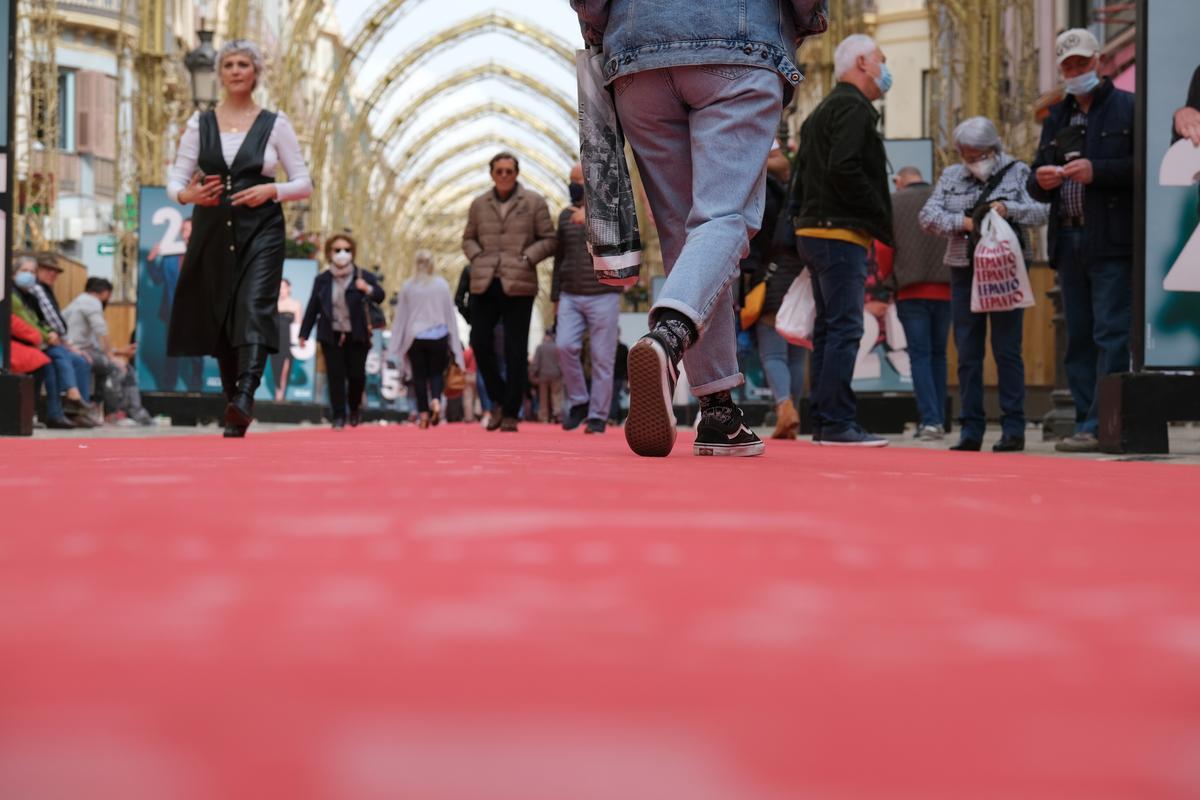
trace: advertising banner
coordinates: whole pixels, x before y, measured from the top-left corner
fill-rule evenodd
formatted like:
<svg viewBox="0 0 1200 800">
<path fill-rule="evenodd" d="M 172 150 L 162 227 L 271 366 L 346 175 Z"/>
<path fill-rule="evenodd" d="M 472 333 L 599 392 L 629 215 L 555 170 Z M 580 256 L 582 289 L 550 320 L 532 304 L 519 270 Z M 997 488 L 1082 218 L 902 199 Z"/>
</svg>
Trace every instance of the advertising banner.
<svg viewBox="0 0 1200 800">
<path fill-rule="evenodd" d="M 1145 150 L 1144 189 L 1144 261 L 1145 365 L 1152 368 L 1186 368 L 1200 366 L 1200 195 L 1200 147 L 1176 131 L 1175 114 L 1184 107 L 1200 109 L 1200 50 L 1196 45 L 1200 32 L 1200 21 L 1195 0 L 1154 0 L 1143 5 L 1144 51 L 1138 55 L 1139 88 L 1142 98 Z"/>
<path fill-rule="evenodd" d="M 188 393 L 202 392 L 218 394 L 222 391 L 216 359 L 209 357 L 167 357 L 166 352 L 167 332 L 174 295 L 191 231 L 191 207 L 171 202 L 163 187 L 142 187 L 139 204 L 139 249 L 137 305 L 138 381 L 143 392 Z M 255 399 L 314 402 L 316 342 L 311 340 L 303 350 L 298 345 L 298 333 L 303 314 L 318 268 L 317 262 L 309 259 L 288 259 L 285 263 L 279 306 L 282 343 L 289 345 L 270 359 Z"/>
</svg>

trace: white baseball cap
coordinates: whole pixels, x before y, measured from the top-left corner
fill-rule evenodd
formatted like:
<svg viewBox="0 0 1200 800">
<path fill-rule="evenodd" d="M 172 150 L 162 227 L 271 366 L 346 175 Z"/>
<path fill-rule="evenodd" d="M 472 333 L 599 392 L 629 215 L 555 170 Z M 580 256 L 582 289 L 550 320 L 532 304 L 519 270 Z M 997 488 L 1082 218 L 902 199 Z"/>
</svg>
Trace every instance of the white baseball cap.
<svg viewBox="0 0 1200 800">
<path fill-rule="evenodd" d="M 1058 36 L 1056 42 L 1056 62 L 1060 65 L 1069 58 L 1076 56 L 1081 56 L 1090 59 L 1099 53 L 1101 48 L 1098 41 L 1092 33 L 1085 29 L 1077 28 L 1065 31 Z"/>
</svg>

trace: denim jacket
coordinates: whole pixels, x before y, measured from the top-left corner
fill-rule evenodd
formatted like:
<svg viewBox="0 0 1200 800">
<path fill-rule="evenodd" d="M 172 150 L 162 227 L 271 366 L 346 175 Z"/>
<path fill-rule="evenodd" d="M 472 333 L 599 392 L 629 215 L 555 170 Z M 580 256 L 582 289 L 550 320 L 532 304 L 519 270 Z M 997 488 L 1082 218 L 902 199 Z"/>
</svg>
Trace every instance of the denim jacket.
<svg viewBox="0 0 1200 800">
<path fill-rule="evenodd" d="M 776 70 L 786 82 L 788 99 L 802 78 L 794 56 L 802 39 L 825 32 L 828 26 L 828 0 L 570 0 L 580 19 L 584 40 L 590 45 L 603 45 L 605 80 L 610 83 L 619 76 L 666 67 L 719 64 L 764 67 Z"/>
</svg>

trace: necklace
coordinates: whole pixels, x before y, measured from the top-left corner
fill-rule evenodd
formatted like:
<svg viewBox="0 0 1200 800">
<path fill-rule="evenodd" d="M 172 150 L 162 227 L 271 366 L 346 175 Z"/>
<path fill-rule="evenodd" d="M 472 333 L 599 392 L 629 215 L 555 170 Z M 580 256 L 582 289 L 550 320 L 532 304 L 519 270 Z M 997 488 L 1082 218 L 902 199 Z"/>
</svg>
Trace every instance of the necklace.
<svg viewBox="0 0 1200 800">
<path fill-rule="evenodd" d="M 228 111 L 224 112 L 231 123 L 230 132 L 238 134 L 245 125 L 244 121 L 248 119 L 252 120 L 257 117 L 258 109 L 253 107 L 248 110 L 236 114 L 232 114 Z"/>
</svg>

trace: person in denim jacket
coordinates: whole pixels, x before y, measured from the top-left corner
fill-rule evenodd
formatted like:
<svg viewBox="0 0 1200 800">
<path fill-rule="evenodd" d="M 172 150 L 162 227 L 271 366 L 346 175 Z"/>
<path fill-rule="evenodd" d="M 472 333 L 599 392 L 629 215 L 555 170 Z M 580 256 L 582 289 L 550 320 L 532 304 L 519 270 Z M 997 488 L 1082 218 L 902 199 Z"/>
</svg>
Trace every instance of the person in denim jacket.
<svg viewBox="0 0 1200 800">
<path fill-rule="evenodd" d="M 827 28 L 827 0 L 655 0 L 572 0 L 587 44 L 603 47 L 605 80 L 613 89 L 618 118 L 636 159 L 659 234 L 667 279 L 650 314 L 651 331 L 631 348 L 629 356 L 630 408 L 625 430 L 627 442 L 637 455 L 666 457 L 674 446 L 676 427 L 672 399 L 681 359 L 702 411 L 694 451 L 695 455 L 761 455 L 764 444 L 746 427 L 729 391 L 745 382 L 737 363 L 736 326 L 732 286 L 764 214 L 766 163 L 782 113 L 801 79 L 794 52 L 800 41 Z"/>
</svg>

